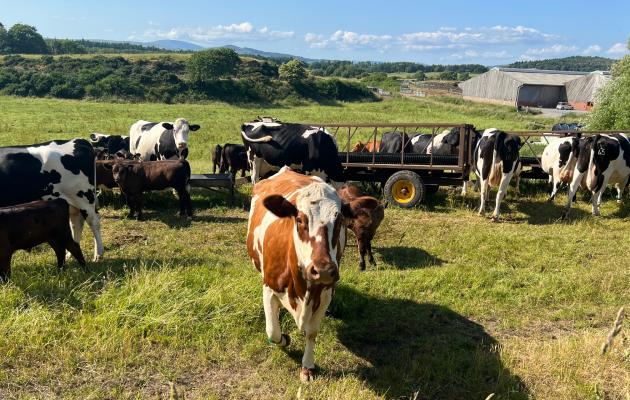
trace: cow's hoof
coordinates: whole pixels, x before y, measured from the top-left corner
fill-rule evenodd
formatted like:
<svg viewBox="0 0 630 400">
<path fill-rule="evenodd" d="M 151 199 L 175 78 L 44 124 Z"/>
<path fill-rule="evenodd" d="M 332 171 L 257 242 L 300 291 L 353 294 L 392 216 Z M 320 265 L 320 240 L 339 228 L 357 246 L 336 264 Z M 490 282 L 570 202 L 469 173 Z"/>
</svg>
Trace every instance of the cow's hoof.
<svg viewBox="0 0 630 400">
<path fill-rule="evenodd" d="M 492 216 L 491 219 L 491 221 L 495 223 L 499 222 L 499 217 L 497 216 Z"/>
<path fill-rule="evenodd" d="M 99 262 L 102 258 L 102 256 L 100 255 L 95 255 L 92 260 L 94 262 Z"/>
<path fill-rule="evenodd" d="M 277 345 L 280 347 L 287 347 L 290 345 L 291 341 L 290 337 L 288 334 L 284 334 L 284 332 L 281 336 L 281 340 L 280 344 Z"/>
<path fill-rule="evenodd" d="M 305 367 L 302 367 L 300 373 L 300 380 L 304 383 L 308 383 L 313 381 L 314 379 L 315 373 L 314 369 L 310 369 Z"/>
<path fill-rule="evenodd" d="M 360 271 L 365 271 L 366 269 L 366 264 L 363 262 L 359 264 L 359 267 Z"/>
<path fill-rule="evenodd" d="M 617 204 L 621 204 L 623 201 L 620 199 L 618 199 L 616 200 Z"/>
</svg>

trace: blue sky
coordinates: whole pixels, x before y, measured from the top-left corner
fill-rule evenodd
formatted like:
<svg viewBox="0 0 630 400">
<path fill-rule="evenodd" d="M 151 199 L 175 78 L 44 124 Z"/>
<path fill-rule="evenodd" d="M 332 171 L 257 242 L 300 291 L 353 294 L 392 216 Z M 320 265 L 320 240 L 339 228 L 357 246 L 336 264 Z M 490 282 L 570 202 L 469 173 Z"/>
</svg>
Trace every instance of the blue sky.
<svg viewBox="0 0 630 400">
<path fill-rule="evenodd" d="M 517 60 L 552 58 L 573 55 L 595 55 L 618 58 L 628 53 L 626 44 L 630 35 L 630 1 L 535 0 L 521 1 L 396 1 L 373 0 L 353 1 L 247 1 L 233 0 L 220 2 L 183 0 L 164 2 L 153 1 L 111 0 L 99 2 L 62 0 L 52 1 L 18 1 L 0 0 L 0 20 L 6 27 L 18 22 L 34 25 L 46 37 L 148 41 L 162 39 L 184 40 L 208 46 L 231 44 L 316 58 L 386 61 L 411 61 L 429 63 L 480 63 L 488 65 L 504 64 Z"/>
</svg>

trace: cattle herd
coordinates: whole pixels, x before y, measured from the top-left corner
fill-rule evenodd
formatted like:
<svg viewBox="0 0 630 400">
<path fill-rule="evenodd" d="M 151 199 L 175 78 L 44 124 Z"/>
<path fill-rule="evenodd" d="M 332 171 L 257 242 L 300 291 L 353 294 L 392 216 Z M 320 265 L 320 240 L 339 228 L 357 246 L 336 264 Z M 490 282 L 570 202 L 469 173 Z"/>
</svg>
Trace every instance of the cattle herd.
<svg viewBox="0 0 630 400">
<path fill-rule="evenodd" d="M 247 230 L 247 252 L 263 281 L 263 300 L 268 341 L 279 346 L 289 346 L 290 337 L 282 332 L 278 317 L 280 305 L 287 309 L 307 338 L 299 377 L 306 381 L 313 379 L 315 338 L 339 277 L 339 266 L 346 242 L 346 227 L 356 235 L 361 269 L 366 267 L 365 256 L 374 265 L 371 242 L 384 216 L 384 204 L 373 197 L 363 195 L 356 186 L 345 184 L 335 138 L 322 128 L 260 118 L 241 126 L 242 144 L 217 145 L 212 153 L 213 171 L 236 173 L 250 170 L 253 187 Z M 19 249 L 28 249 L 47 242 L 56 252 L 58 268 L 70 254 L 84 267 L 85 261 L 79 245 L 85 221 L 94 235 L 94 262 L 104 257 L 97 203 L 97 188 L 104 190 L 118 187 L 127 200 L 130 218 L 142 219 L 143 192 L 172 188 L 180 199 L 180 216 L 193 217 L 189 186 L 191 170 L 187 160 L 189 134 L 201 128 L 180 117 L 173 122 L 150 122 L 141 120 L 131 125 L 129 136 L 92 133 L 88 139 L 55 140 L 47 143 L 0 148 L 0 186 L 11 189 L 0 195 L 0 279 L 9 280 L 12 254 Z M 605 134 L 583 137 L 578 134 L 552 139 L 543 152 L 540 165 L 552 184 L 551 200 L 564 182 L 569 188 L 565 217 L 579 186 L 592 193 L 592 213 L 598 215 L 604 189 L 610 184 L 616 185 L 619 202 L 630 177 L 630 142 L 625 134 Z M 490 187 L 498 187 L 493 217 L 498 220 L 501 202 L 513 177 L 518 181 L 521 168 L 519 154 L 522 144 L 520 138 L 497 129 L 474 132 L 472 164 L 481 197 L 479 213 L 484 213 Z M 380 139 L 357 143 L 352 150 L 357 152 L 408 153 L 443 155 L 458 154 L 460 131 L 453 129 L 436 135 L 417 134 L 410 137 L 400 132 L 385 132 Z M 467 191 L 468 182 L 464 182 L 463 193 Z"/>
</svg>

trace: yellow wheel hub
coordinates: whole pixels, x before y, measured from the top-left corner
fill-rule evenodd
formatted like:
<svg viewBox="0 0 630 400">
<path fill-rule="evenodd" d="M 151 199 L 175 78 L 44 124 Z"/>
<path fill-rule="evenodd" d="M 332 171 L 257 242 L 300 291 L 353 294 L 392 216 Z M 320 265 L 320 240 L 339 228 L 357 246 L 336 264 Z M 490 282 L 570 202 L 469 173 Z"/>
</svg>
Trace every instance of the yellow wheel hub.
<svg viewBox="0 0 630 400">
<path fill-rule="evenodd" d="M 392 196 L 396 202 L 401 203 L 410 203 L 415 196 L 415 188 L 411 181 L 403 179 L 395 182 L 392 188 Z"/>
</svg>

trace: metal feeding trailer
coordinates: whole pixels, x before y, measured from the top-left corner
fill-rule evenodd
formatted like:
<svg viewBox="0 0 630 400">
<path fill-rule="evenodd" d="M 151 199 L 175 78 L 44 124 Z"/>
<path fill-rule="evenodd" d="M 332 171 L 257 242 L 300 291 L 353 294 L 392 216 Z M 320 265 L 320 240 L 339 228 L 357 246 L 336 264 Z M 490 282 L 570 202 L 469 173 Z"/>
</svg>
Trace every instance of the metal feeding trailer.
<svg viewBox="0 0 630 400">
<path fill-rule="evenodd" d="M 426 195 L 435 193 L 440 186 L 457 186 L 470 179 L 470 174 L 473 170 L 473 156 L 476 132 L 473 125 L 450 123 L 424 123 L 322 124 L 317 123 L 308 125 L 323 128 L 336 138 L 339 152 L 338 156 L 343 168 L 345 180 L 381 183 L 385 197 L 390 202 L 404 208 L 410 208 L 423 201 Z M 403 144 L 401 153 L 380 153 L 375 147 L 369 152 L 353 152 L 354 144 L 359 141 L 366 143 L 379 143 L 384 133 L 395 132 L 401 134 L 401 141 L 418 133 L 432 134 L 431 140 L 445 129 L 458 128 L 460 136 L 456 154 L 446 155 L 421 154 L 409 152 Z M 547 179 L 548 175 L 540 168 L 540 158 L 544 148 L 552 137 L 564 137 L 569 134 L 580 134 L 584 136 L 609 133 L 619 133 L 619 131 L 507 131 L 507 133 L 520 136 L 523 142 L 520 159 L 523 166 L 521 177 L 529 179 Z"/>
</svg>

